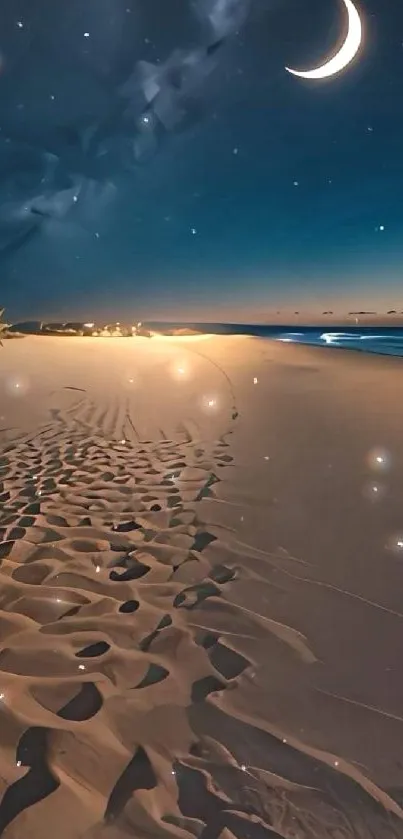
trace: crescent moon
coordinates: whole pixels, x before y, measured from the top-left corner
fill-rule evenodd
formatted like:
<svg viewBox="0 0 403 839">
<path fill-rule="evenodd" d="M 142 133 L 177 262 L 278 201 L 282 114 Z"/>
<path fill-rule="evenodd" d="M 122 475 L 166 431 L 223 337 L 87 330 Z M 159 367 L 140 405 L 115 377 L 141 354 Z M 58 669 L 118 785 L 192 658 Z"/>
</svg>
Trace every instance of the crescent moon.
<svg viewBox="0 0 403 839">
<path fill-rule="evenodd" d="M 357 9 L 351 0 L 343 0 L 348 12 L 348 32 L 345 40 L 339 51 L 328 61 L 323 65 L 315 69 L 307 71 L 299 71 L 286 67 L 285 69 L 290 73 L 301 78 L 312 79 L 319 79 L 332 76 L 342 71 L 354 59 L 360 48 L 362 40 L 362 23 Z"/>
</svg>

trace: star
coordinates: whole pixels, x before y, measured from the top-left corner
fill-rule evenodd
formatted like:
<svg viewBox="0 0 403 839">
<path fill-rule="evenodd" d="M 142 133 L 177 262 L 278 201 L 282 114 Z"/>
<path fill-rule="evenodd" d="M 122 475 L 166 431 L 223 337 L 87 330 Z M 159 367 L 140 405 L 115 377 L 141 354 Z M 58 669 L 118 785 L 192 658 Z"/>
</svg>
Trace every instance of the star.
<svg viewBox="0 0 403 839">
<path fill-rule="evenodd" d="M 17 27 L 21 29 L 22 29 L 24 25 L 22 21 L 20 20 L 18 20 L 17 23 Z"/>
</svg>

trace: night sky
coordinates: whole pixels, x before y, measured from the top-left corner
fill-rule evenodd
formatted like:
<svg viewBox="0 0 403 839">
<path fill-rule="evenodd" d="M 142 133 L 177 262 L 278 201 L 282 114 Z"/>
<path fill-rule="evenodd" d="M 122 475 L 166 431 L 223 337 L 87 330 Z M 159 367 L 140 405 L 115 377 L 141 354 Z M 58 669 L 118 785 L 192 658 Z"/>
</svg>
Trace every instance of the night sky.
<svg viewBox="0 0 403 839">
<path fill-rule="evenodd" d="M 266 321 L 279 310 L 306 312 L 403 309 L 403 9 L 398 0 L 361 0 L 356 4 L 365 29 L 359 56 L 339 75 L 319 81 L 296 78 L 284 66 L 307 69 L 320 65 L 336 51 L 346 37 L 347 13 L 341 0 L 253 0 L 149 0 L 0 0 L 0 301 L 10 318 L 123 318 L 129 312 L 139 319 Z M 163 92 L 158 101 L 152 98 L 156 78 Z"/>
</svg>

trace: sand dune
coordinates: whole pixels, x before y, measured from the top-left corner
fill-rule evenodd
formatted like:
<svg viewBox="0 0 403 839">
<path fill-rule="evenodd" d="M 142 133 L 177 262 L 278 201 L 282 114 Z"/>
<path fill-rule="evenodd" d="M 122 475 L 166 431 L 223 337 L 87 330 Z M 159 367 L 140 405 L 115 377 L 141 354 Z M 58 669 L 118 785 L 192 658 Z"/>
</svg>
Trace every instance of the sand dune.
<svg viewBox="0 0 403 839">
<path fill-rule="evenodd" d="M 246 337 L 194 337 L 91 341 L 32 337 L 5 345 L 0 356 L 0 584 L 0 836 L 13 838 L 118 839 L 134 836 L 264 839 L 336 839 L 403 836 L 403 769 L 400 741 L 403 723 L 401 673 L 403 614 L 398 540 L 402 498 L 400 362 L 331 351 L 286 347 Z"/>
</svg>

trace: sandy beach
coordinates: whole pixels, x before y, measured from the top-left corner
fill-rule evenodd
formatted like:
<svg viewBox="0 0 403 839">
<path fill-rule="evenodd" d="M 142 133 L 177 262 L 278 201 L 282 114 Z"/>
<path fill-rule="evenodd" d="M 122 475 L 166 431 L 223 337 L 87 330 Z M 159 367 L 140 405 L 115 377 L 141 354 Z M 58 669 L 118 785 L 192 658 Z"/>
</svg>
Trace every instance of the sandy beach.
<svg viewBox="0 0 403 839">
<path fill-rule="evenodd" d="M 396 839 L 403 836 L 403 676 L 403 409 L 402 360 L 337 350 L 302 347 L 241 336 L 205 336 L 124 339 L 31 337 L 5 342 L 0 356 L 0 834 L 8 839 L 119 839 L 155 837 L 266 839 Z"/>
</svg>

